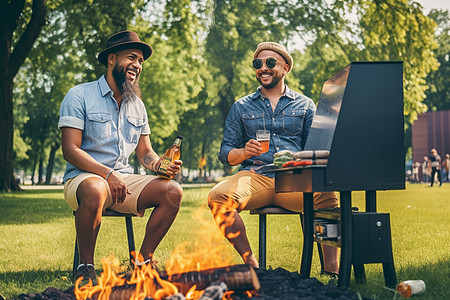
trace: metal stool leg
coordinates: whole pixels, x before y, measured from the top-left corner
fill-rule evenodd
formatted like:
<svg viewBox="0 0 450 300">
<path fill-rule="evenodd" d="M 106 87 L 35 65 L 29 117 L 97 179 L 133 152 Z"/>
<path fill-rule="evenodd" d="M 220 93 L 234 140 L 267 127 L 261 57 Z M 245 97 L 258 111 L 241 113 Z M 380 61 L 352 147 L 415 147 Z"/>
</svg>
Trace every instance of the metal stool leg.
<svg viewBox="0 0 450 300">
<path fill-rule="evenodd" d="M 356 282 L 361 283 L 365 283 L 366 281 L 366 276 L 364 264 L 359 264 L 357 265 L 353 265 L 353 268 Z"/>
<path fill-rule="evenodd" d="M 130 264 L 131 266 L 134 264 L 132 263 L 134 259 L 133 254 L 135 251 L 135 246 L 134 235 L 132 219 L 131 217 L 125 217 L 126 227 L 127 234 L 128 244 L 130 259 Z"/>
<path fill-rule="evenodd" d="M 77 239 L 76 237 L 75 242 L 74 256 L 73 265 L 73 270 L 72 275 L 74 276 L 75 273 L 78 267 L 79 263 L 79 253 L 78 248 Z"/>
<path fill-rule="evenodd" d="M 266 226 L 267 222 L 266 215 L 264 214 L 260 214 L 259 217 L 259 264 L 261 269 L 265 270 L 266 268 Z"/>
</svg>

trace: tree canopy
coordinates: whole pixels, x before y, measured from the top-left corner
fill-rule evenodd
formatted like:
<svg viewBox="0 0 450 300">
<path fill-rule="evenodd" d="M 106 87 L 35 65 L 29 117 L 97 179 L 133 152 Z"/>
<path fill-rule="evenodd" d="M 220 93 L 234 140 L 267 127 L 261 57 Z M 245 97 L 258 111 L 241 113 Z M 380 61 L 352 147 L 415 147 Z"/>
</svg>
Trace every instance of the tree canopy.
<svg viewBox="0 0 450 300">
<path fill-rule="evenodd" d="M 55 163 L 58 170 L 62 169 L 57 124 L 60 102 L 69 88 L 79 83 L 97 79 L 106 71 L 96 58 L 112 33 L 126 29 L 137 31 L 141 39 L 153 46 L 154 54 L 144 65 L 140 83 L 149 118 L 152 145 L 161 154 L 173 141 L 176 134 L 183 134 L 183 164 L 190 169 L 196 169 L 198 160 L 206 156 L 208 169 L 220 168 L 217 155 L 221 140 L 224 120 L 233 102 L 255 90 L 258 85 L 251 64 L 257 44 L 264 41 L 273 41 L 286 45 L 295 59 L 294 69 L 286 78 L 287 85 L 317 101 L 324 81 L 353 61 L 404 61 L 404 93 L 406 122 L 410 122 L 427 110 L 427 105 L 432 109 L 446 108 L 449 104 L 448 89 L 448 11 L 432 11 L 429 16 L 424 16 L 422 7 L 414 1 L 398 0 L 359 0 L 343 1 L 283 0 L 279 1 L 263 0 L 174 0 L 158 1 L 154 0 L 20 1 L 9 0 L 1 4 L 1 32 L 8 44 L 0 44 L 2 84 L 0 138 L 0 162 L 9 166 L 1 172 L 0 190 L 13 190 L 13 161 L 18 168 L 33 172 L 37 167 L 40 178 L 45 170 L 52 170 Z"/>
</svg>

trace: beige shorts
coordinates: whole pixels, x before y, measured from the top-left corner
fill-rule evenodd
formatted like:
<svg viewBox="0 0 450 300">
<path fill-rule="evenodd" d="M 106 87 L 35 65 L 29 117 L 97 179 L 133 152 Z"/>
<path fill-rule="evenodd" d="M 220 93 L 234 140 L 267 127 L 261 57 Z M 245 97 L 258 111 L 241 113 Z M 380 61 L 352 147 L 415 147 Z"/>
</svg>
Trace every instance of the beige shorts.
<svg viewBox="0 0 450 300">
<path fill-rule="evenodd" d="M 303 211 L 303 193 L 298 192 L 288 193 L 275 193 L 275 179 L 254 172 L 246 171 L 239 171 L 239 172 L 227 178 L 223 181 L 219 183 L 211 190 L 208 198 L 208 202 L 218 202 L 235 208 L 239 211 L 253 209 L 271 205 L 278 206 L 294 211 Z M 335 207 L 338 205 L 337 194 L 334 192 L 324 192 L 320 193 L 314 193 L 314 208 L 317 209 Z"/>
<path fill-rule="evenodd" d="M 75 211 L 78 209 L 78 203 L 76 194 L 79 185 L 86 179 L 92 177 L 96 177 L 104 180 L 108 187 L 108 196 L 103 208 L 104 209 L 108 208 L 121 213 L 131 213 L 141 217 L 144 215 L 144 211 L 137 211 L 137 201 L 140 194 L 144 187 L 154 179 L 158 178 L 158 176 L 152 175 L 124 174 L 120 173 L 131 194 L 127 194 L 123 203 L 119 204 L 114 204 L 112 199 L 110 190 L 108 185 L 104 178 L 96 174 L 90 173 L 83 173 L 67 181 L 64 186 L 64 197 L 69 206 Z"/>
</svg>

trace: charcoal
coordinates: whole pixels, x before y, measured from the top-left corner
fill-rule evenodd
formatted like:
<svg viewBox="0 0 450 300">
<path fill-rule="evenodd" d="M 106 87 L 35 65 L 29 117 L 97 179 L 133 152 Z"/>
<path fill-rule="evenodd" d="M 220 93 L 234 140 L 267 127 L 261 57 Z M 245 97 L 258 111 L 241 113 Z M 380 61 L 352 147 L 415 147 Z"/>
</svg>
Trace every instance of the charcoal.
<svg viewBox="0 0 450 300">
<path fill-rule="evenodd" d="M 71 287 L 64 291 L 63 290 L 52 287 L 48 287 L 47 289 L 40 294 L 33 293 L 27 294 L 22 294 L 13 299 L 22 300 L 57 300 L 55 299 L 64 300 L 76 300 L 76 298 L 74 294 L 74 289 L 75 288 Z"/>
<path fill-rule="evenodd" d="M 275 268 L 277 269 L 259 270 L 256 271 L 261 286 L 261 290 L 252 293 L 251 299 L 246 293 L 240 292 L 236 292 L 231 295 L 231 299 L 236 300 L 258 300 L 262 299 L 267 300 L 327 300 L 331 299 L 348 300 L 360 299 L 371 300 L 367 298 L 360 298 L 356 292 L 346 288 L 337 287 L 334 283 L 324 284 L 315 278 L 301 279 L 299 273 L 288 271 L 282 268 Z M 76 300 L 74 293 L 74 286 L 64 291 L 50 287 L 40 294 L 36 293 L 22 294 L 12 300 Z M 219 286 L 212 284 L 210 289 L 214 289 Z"/>
</svg>

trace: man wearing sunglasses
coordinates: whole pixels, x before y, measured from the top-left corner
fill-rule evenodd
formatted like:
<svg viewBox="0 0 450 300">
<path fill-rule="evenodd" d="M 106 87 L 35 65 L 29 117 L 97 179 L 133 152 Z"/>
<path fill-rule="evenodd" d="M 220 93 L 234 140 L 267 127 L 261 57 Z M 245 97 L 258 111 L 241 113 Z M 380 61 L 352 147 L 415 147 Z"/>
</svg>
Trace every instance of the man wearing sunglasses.
<svg viewBox="0 0 450 300">
<path fill-rule="evenodd" d="M 273 157 L 276 152 L 284 150 L 299 151 L 303 150 L 312 122 L 316 108 L 312 100 L 305 96 L 290 89 L 284 82 L 284 78 L 293 68 L 293 59 L 284 47 L 276 43 L 265 42 L 258 45 L 253 58 L 253 65 L 256 77 L 260 85 L 255 92 L 240 99 L 233 104 L 225 122 L 224 133 L 219 156 L 220 162 L 232 165 L 241 165 L 239 172 L 227 178 L 212 189 L 208 198 L 209 205 L 219 228 L 223 228 L 222 232 L 235 248 L 246 263 L 258 268 L 259 264 L 252 251 L 247 237 L 244 224 L 238 212 L 271 205 L 283 207 L 290 210 L 297 211 L 303 211 L 302 193 L 275 193 L 274 173 L 269 171 L 273 166 Z M 337 248 L 326 245 L 322 245 L 324 253 L 325 272 L 334 277 L 338 274 Z M 314 208 L 328 208 L 337 206 L 336 193 L 332 192 L 314 193 Z M 271 134 L 269 150 L 263 154 L 261 144 L 255 139 L 256 131 L 261 129 L 269 130 Z"/>
</svg>

